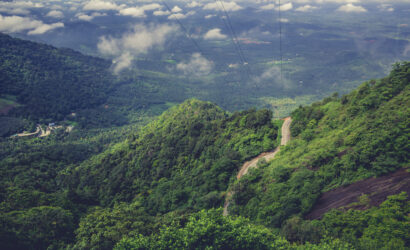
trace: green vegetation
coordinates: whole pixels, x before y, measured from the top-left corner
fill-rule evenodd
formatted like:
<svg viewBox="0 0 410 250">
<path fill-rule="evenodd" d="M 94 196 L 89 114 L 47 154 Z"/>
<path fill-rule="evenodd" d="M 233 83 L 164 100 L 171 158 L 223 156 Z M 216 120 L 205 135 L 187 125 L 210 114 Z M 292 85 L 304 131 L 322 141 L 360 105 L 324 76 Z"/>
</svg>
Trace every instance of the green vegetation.
<svg viewBox="0 0 410 250">
<path fill-rule="evenodd" d="M 409 137 L 410 131 L 408 127 L 409 118 L 410 94 L 410 62 L 395 65 L 389 77 L 377 81 L 373 80 L 362 84 L 359 88 L 348 95 L 339 98 L 336 94 L 319 102 L 307 107 L 301 107 L 292 113 L 293 121 L 291 128 L 293 139 L 289 145 L 283 148 L 276 158 L 270 164 L 252 172 L 233 185 L 235 193 L 230 211 L 234 214 L 239 214 L 247 217 L 254 221 L 271 227 L 280 228 L 286 220 L 295 215 L 303 216 L 311 210 L 320 194 L 336 187 L 349 184 L 369 177 L 382 175 L 410 165 L 408 153 L 410 149 Z"/>
<path fill-rule="evenodd" d="M 262 152 L 276 148 L 278 141 L 277 135 L 278 127 L 272 121 L 272 113 L 266 110 L 250 110 L 230 115 L 211 103 L 189 100 L 183 104 L 173 108 L 137 133 L 131 128 L 120 133 L 114 134 L 116 130 L 96 133 L 93 137 L 91 131 L 84 133 L 81 129 L 68 133 L 60 131 L 46 138 L 6 140 L 2 143 L 1 168 L 1 195 L 0 217 L 8 223 L 4 230 L 4 234 L 20 241 L 25 247 L 33 246 L 40 248 L 48 242 L 45 233 L 42 241 L 20 233 L 23 227 L 18 224 L 20 213 L 28 213 L 35 208 L 48 207 L 71 213 L 70 224 L 79 226 L 66 228 L 68 235 L 62 235 L 57 244 L 67 243 L 67 237 L 74 234 L 75 227 L 76 241 L 75 246 L 88 248 L 109 249 L 124 236 L 137 233 L 148 235 L 165 220 L 170 212 L 187 213 L 207 208 L 219 207 L 223 204 L 225 192 L 231 179 L 241 162 Z M 102 233 L 100 237 L 94 236 L 96 232 Z"/>
<path fill-rule="evenodd" d="M 323 219 L 319 221 L 305 221 L 299 217 L 294 217 L 288 220 L 282 228 L 282 234 L 289 240 L 302 244 L 306 242 L 319 242 L 321 237 L 325 235 L 328 237 L 337 238 L 349 244 L 351 248 L 360 249 L 408 249 L 410 239 L 408 233 L 410 229 L 409 219 L 410 205 L 407 193 L 403 192 L 399 194 L 391 196 L 378 207 L 373 207 L 365 211 L 351 209 L 347 210 L 333 210 L 324 215 Z"/>
<path fill-rule="evenodd" d="M 409 94 L 410 62 L 395 65 L 390 75 L 384 79 L 366 82 L 351 94 L 340 97 L 334 95 L 310 106 L 297 108 L 293 113 L 292 133 L 293 141 L 282 149 L 272 162 L 262 164 L 237 181 L 235 176 L 242 163 L 279 145 L 280 121 L 272 121 L 272 111 L 254 109 L 232 113 L 227 113 L 214 104 L 193 99 L 171 108 L 146 126 L 141 126 L 152 118 L 147 110 L 158 112 L 173 104 L 164 101 L 139 110 L 140 117 L 135 116 L 137 108 L 131 111 L 128 118 L 139 123 L 118 128 L 74 129 L 70 134 L 61 129 L 45 138 L 0 139 L 0 249 L 11 249 L 241 249 L 409 249 L 409 196 L 405 193 L 392 196 L 380 206 L 361 211 L 345 208 L 331 211 L 319 221 L 308 221 L 302 219 L 312 208 L 318 198 L 323 192 L 373 176 L 377 176 L 408 167 L 409 135 Z M 230 207 L 230 216 L 223 218 L 221 209 L 229 189 L 234 191 Z M 122 95 L 111 95 L 104 110 L 109 109 L 114 102 L 121 103 Z M 137 90 L 136 84 L 124 78 L 124 90 Z M 82 126 L 81 114 L 66 122 Z M 98 108 L 77 111 L 96 114 Z M 358 203 L 368 204 L 368 197 L 363 196 Z M 127 113 L 118 106 L 113 105 L 115 111 Z M 26 128 L 35 125 L 27 120 Z M 156 89 L 141 83 L 148 90 Z"/>
<path fill-rule="evenodd" d="M 13 38 L 7 35 L 0 34 L 0 83 L 0 93 L 17 96 L 17 102 L 23 105 L 21 108 L 17 108 L 12 112 L 31 118 L 51 118 L 60 120 L 67 114 L 81 108 L 92 107 L 103 103 L 107 96 L 108 91 L 113 87 L 112 82 L 113 78 L 109 72 L 110 62 L 100 59 L 83 55 L 70 49 L 57 49 L 51 46 L 38 44 Z"/>
<path fill-rule="evenodd" d="M 323 232 L 323 234 L 339 238 L 346 242 L 350 243 L 358 249 L 404 249 L 409 248 L 410 237 L 409 233 L 410 229 L 410 220 L 409 216 L 410 210 L 410 203 L 408 199 L 408 194 L 404 193 L 397 195 L 391 196 L 383 203 L 378 208 L 374 207 L 368 210 L 363 211 L 357 210 L 349 210 L 346 212 L 334 210 L 325 215 L 322 221 L 316 222 Z"/>
<path fill-rule="evenodd" d="M 5 108 L 9 106 L 15 107 L 19 105 L 16 101 L 16 97 L 11 95 L 4 95 L 0 96 L 0 112 Z"/>
<path fill-rule="evenodd" d="M 165 113 L 156 121 L 150 124 L 138 134 L 119 144 L 100 155 L 91 159 L 77 168 L 68 177 L 76 187 L 76 191 L 79 196 L 97 200 L 104 205 L 109 205 L 117 201 L 130 201 L 137 198 L 154 215 L 158 213 L 164 213 L 175 210 L 200 209 L 222 206 L 223 196 L 232 175 L 237 170 L 240 163 L 260 153 L 275 148 L 278 128 L 272 122 L 272 114 L 266 110 L 257 111 L 253 110 L 229 115 L 213 104 L 191 100 L 176 107 Z"/>
<path fill-rule="evenodd" d="M 210 210 L 204 210 L 194 214 L 188 218 L 185 222 L 178 221 L 169 226 L 165 226 L 161 228 L 159 233 L 148 237 L 140 235 L 134 238 L 123 238 L 114 249 L 120 250 L 131 249 L 274 249 L 278 248 L 283 249 L 290 244 L 274 234 L 269 229 L 251 224 L 248 220 L 240 217 L 223 217 L 221 209 L 212 209 Z"/>
</svg>

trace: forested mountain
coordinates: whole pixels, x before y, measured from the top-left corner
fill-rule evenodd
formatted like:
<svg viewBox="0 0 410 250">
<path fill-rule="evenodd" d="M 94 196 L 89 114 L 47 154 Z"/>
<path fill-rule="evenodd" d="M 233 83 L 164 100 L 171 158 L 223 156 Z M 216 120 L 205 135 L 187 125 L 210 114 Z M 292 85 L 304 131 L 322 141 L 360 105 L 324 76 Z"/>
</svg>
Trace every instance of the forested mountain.
<svg viewBox="0 0 410 250">
<path fill-rule="evenodd" d="M 113 78 L 109 70 L 112 62 L 97 58 L 83 55 L 70 49 L 60 49 L 47 45 L 35 43 L 14 38 L 0 33 L 0 92 L 2 96 L 6 95 L 13 96 L 19 105 L 13 112 L 32 119 L 45 118 L 51 118 L 61 120 L 66 115 L 79 109 L 91 108 L 103 103 L 114 83 Z"/>
<path fill-rule="evenodd" d="M 408 167 L 410 146 L 409 140 L 410 74 L 410 62 L 396 64 L 388 77 L 363 83 L 360 87 L 349 94 L 339 98 L 336 94 L 310 106 L 299 108 L 292 113 L 293 123 L 291 128 L 293 139 L 289 145 L 285 147 L 271 163 L 250 173 L 231 187 L 235 192 L 233 204 L 230 208 L 231 213 L 248 217 L 253 221 L 270 227 L 290 230 L 289 234 L 297 234 L 296 241 L 316 240 L 317 234 L 326 234 L 323 231 L 314 235 L 314 230 L 319 228 L 301 220 L 312 210 L 322 193 L 340 187 L 349 188 L 349 184 L 372 177 L 376 177 Z M 409 210 L 408 195 L 402 195 L 400 206 L 390 209 L 399 209 L 397 222 L 387 214 L 384 223 L 364 220 L 374 212 L 349 212 L 353 219 L 343 213 L 334 213 L 328 216 L 322 221 L 327 229 L 326 235 L 338 237 L 349 242 L 359 249 L 385 248 L 390 249 L 401 249 L 409 246 L 408 230 Z M 403 178 L 388 185 L 392 178 L 378 184 L 380 188 L 371 186 L 371 182 L 377 182 L 377 178 L 369 179 L 368 185 L 363 185 L 356 190 L 356 203 L 350 206 L 365 209 L 372 205 L 377 205 L 387 196 L 382 193 L 398 193 L 402 191 L 410 192 L 408 171 L 403 171 L 399 173 Z M 339 205 L 336 201 L 333 208 L 350 205 L 340 202 L 344 197 L 340 194 Z M 390 222 L 397 225 L 397 231 L 389 233 Z M 388 237 L 379 238 L 382 230 Z M 381 214 L 373 216 L 380 218 Z M 382 209 L 388 209 L 387 205 Z M 350 194 L 346 191 L 345 196 Z"/>
<path fill-rule="evenodd" d="M 292 113 L 292 139 L 289 145 L 283 147 L 273 162 L 262 162 L 239 180 L 235 178 L 242 163 L 260 153 L 273 150 L 279 143 L 278 131 L 282 121 L 272 121 L 272 113 L 267 110 L 249 110 L 230 114 L 211 103 L 192 99 L 174 107 L 140 130 L 130 131 L 126 140 L 98 150 L 97 145 L 111 140 L 101 138 L 97 141 L 85 142 L 79 134 L 77 140 L 65 138 L 63 133 L 51 138 L 47 147 L 37 139 L 29 139 L 23 143 L 10 141 L 4 145 L 6 154 L 1 157 L 0 234 L 0 249 L 203 249 L 207 248 L 224 249 L 408 249 L 410 240 L 408 236 L 410 206 L 407 193 L 400 191 L 409 191 L 408 157 L 409 145 L 409 96 L 410 62 L 395 65 L 390 75 L 383 79 L 366 82 L 350 94 L 342 97 L 334 95 L 310 106 L 299 108 Z M 342 190 L 354 198 L 348 202 L 328 206 L 339 210 L 324 209 L 317 217 L 312 216 L 326 197 Z M 230 216 L 224 217 L 221 209 L 229 191 L 234 191 L 229 208 Z M 380 183 L 385 180 L 378 190 L 367 183 Z M 53 147 L 52 140 L 69 140 Z"/>
<path fill-rule="evenodd" d="M 111 205 L 119 201 L 130 201 L 137 198 L 152 215 L 176 210 L 195 210 L 221 206 L 223 202 L 223 196 L 229 182 L 238 165 L 245 160 L 262 152 L 273 149 L 277 144 L 277 135 L 278 127 L 272 121 L 272 113 L 267 110 L 251 110 L 229 115 L 213 104 L 194 100 L 189 100 L 165 113 L 139 133 L 101 155 L 93 158 L 73 170 L 67 180 L 70 186 L 74 186 L 77 194 L 84 199 L 93 199 L 104 205 Z"/>
</svg>

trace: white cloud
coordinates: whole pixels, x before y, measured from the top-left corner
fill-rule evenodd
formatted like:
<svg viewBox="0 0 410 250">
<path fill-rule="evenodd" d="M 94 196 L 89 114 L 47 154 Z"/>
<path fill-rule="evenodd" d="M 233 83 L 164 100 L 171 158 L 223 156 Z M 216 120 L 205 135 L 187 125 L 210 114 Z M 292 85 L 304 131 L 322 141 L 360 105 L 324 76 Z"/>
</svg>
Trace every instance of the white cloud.
<svg viewBox="0 0 410 250">
<path fill-rule="evenodd" d="M 226 11 L 237 11 L 243 9 L 242 7 L 235 2 L 231 1 L 232 2 L 228 2 L 222 1 L 224 7 Z M 205 10 L 221 10 L 222 8 L 221 4 L 216 3 L 216 2 L 206 4 L 203 8 Z"/>
<path fill-rule="evenodd" d="M 5 13 L 7 13 L 13 15 L 26 15 L 30 14 L 30 11 L 26 9 L 22 8 L 12 8 L 4 7 L 0 7 L 0 12 Z"/>
<path fill-rule="evenodd" d="M 176 6 L 175 5 L 171 11 L 174 13 L 178 13 L 182 11 L 182 9 L 180 7 Z"/>
<path fill-rule="evenodd" d="M 63 18 L 64 16 L 63 12 L 56 10 L 50 10 L 52 11 L 48 12 L 46 16 L 48 17 L 59 18 Z"/>
<path fill-rule="evenodd" d="M 114 68 L 114 72 L 118 73 L 119 72 L 131 66 L 133 59 L 133 55 L 131 55 L 131 53 L 126 51 L 117 58 L 118 59 L 113 60 Z"/>
<path fill-rule="evenodd" d="M 109 10 L 119 10 L 120 8 L 121 7 L 112 2 L 99 0 L 92 0 L 88 2 L 83 6 L 84 11 L 85 10 L 94 10 L 98 11 Z"/>
<path fill-rule="evenodd" d="M 43 24 L 41 21 L 33 20 L 29 18 L 17 16 L 4 16 L 0 15 L 0 31 L 5 32 L 18 32 L 26 30 L 33 29 Z"/>
<path fill-rule="evenodd" d="M 194 53 L 191 57 L 189 61 L 185 63 L 183 62 L 177 64 L 176 69 L 183 72 L 185 75 L 202 76 L 208 75 L 212 70 L 213 68 L 213 63 L 205 58 L 199 53 Z"/>
<path fill-rule="evenodd" d="M 90 20 L 94 19 L 94 17 L 90 15 L 82 14 L 81 14 L 76 17 L 80 20 L 87 21 L 92 21 Z"/>
<path fill-rule="evenodd" d="M 122 9 L 119 11 L 120 15 L 138 17 L 144 17 L 146 16 L 145 11 L 150 11 L 163 8 L 162 7 L 162 6 L 156 3 L 151 3 L 153 4 L 149 4 L 141 6 L 131 7 L 123 9 Z"/>
<path fill-rule="evenodd" d="M 17 32 L 28 31 L 28 35 L 33 35 L 42 34 L 57 28 L 64 27 L 63 23 L 46 24 L 41 21 L 25 17 L 15 16 L 4 16 L 0 15 L 0 32 L 12 33 Z"/>
<path fill-rule="evenodd" d="M 140 54 L 144 54 L 157 47 L 162 47 L 168 37 L 177 32 L 177 27 L 166 24 L 161 25 L 136 25 L 131 33 L 126 33 L 120 38 L 104 37 L 106 36 L 101 37 L 97 47 L 101 53 L 116 58 L 113 62 L 114 66 L 114 71 L 117 73 L 130 66 L 133 59 Z"/>
<path fill-rule="evenodd" d="M 13 1 L 9 2 L 0 2 L 0 7 L 18 8 L 40 8 L 44 7 L 44 5 L 40 3 L 34 3 L 31 1 Z"/>
<path fill-rule="evenodd" d="M 49 31 L 57 28 L 61 28 L 64 27 L 64 24 L 60 22 L 56 23 L 50 24 L 43 24 L 33 30 L 29 31 L 28 34 L 29 35 L 38 35 L 43 34 Z"/>
<path fill-rule="evenodd" d="M 289 21 L 289 19 L 285 18 L 282 18 L 278 19 L 278 21 L 284 23 L 288 23 Z"/>
<path fill-rule="evenodd" d="M 141 8 L 145 10 L 145 11 L 149 11 L 159 9 L 163 8 L 162 7 L 162 6 L 156 3 L 151 3 L 153 4 L 149 4 L 141 6 Z"/>
<path fill-rule="evenodd" d="M 356 12 L 354 13 L 366 12 L 367 10 L 361 6 L 357 6 L 350 3 L 347 4 L 342 6 L 337 9 L 337 11 L 346 12 Z"/>
<path fill-rule="evenodd" d="M 191 8 L 199 7 L 203 5 L 202 4 L 197 2 L 198 1 L 193 1 L 189 3 L 186 5 L 186 7 Z"/>
<path fill-rule="evenodd" d="M 217 16 L 213 14 L 208 14 L 210 15 L 206 15 L 205 18 L 205 19 L 209 19 Z"/>
<path fill-rule="evenodd" d="M 44 5 L 40 3 L 34 3 L 31 1 L 12 1 L 8 2 L 0 1 L 0 12 L 5 13 L 7 13 L 13 15 L 26 15 L 30 14 L 29 8 L 30 9 L 40 8 L 44 7 Z"/>
<path fill-rule="evenodd" d="M 292 82 L 287 79 L 282 75 L 281 77 L 281 73 L 280 68 L 279 66 L 272 66 L 264 71 L 261 75 L 256 77 L 253 79 L 256 83 L 260 83 L 267 82 L 273 83 L 278 86 L 287 89 L 292 88 L 293 86 Z"/>
<path fill-rule="evenodd" d="M 121 40 L 117 39 L 110 38 L 104 37 L 100 37 L 100 40 L 97 46 L 100 53 L 107 55 L 114 55 L 112 56 L 119 55 L 121 52 L 120 48 L 121 44 Z"/>
<path fill-rule="evenodd" d="M 280 6 L 281 11 L 288 11 L 292 9 L 293 8 L 293 4 L 290 2 L 285 4 L 284 4 Z"/>
<path fill-rule="evenodd" d="M 90 21 L 92 20 L 96 17 L 102 16 L 106 16 L 107 14 L 103 13 L 95 12 L 90 15 L 88 15 L 83 13 L 79 13 L 75 16 L 80 20 L 86 21 Z"/>
<path fill-rule="evenodd" d="M 180 20 L 178 19 L 183 19 L 187 18 L 187 17 L 195 14 L 197 12 L 193 11 L 191 11 L 185 14 L 181 13 L 177 13 L 171 14 L 172 15 L 168 16 L 168 19 L 172 20 L 176 19 Z"/>
<path fill-rule="evenodd" d="M 204 36 L 204 39 L 209 40 L 210 40 L 217 39 L 215 40 L 222 39 L 226 39 L 227 37 L 227 36 L 221 33 L 221 29 L 217 28 L 209 30 Z"/>
<path fill-rule="evenodd" d="M 303 12 L 313 11 L 314 10 L 319 8 L 314 6 L 309 5 L 305 5 L 300 7 L 299 7 L 295 9 L 296 11 Z"/>
<path fill-rule="evenodd" d="M 183 19 L 187 17 L 185 14 L 180 13 L 176 13 L 171 15 L 167 18 L 171 20 L 176 19 Z"/>
<path fill-rule="evenodd" d="M 268 4 L 260 7 L 260 9 L 265 10 L 271 10 L 275 9 L 275 5 L 271 3 L 272 4 Z"/>
<path fill-rule="evenodd" d="M 119 11 L 120 15 L 126 16 L 139 17 L 145 17 L 145 11 L 141 8 L 132 7 L 130 8 L 126 8 Z"/>
</svg>

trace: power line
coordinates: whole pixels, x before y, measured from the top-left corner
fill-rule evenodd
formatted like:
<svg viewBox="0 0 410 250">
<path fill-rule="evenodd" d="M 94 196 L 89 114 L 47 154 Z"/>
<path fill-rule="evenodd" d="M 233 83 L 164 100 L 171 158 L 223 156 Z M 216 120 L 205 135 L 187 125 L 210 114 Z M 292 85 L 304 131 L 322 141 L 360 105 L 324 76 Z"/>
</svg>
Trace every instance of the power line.
<svg viewBox="0 0 410 250">
<path fill-rule="evenodd" d="M 246 58 L 237 36 L 234 28 L 233 27 L 230 17 L 227 12 L 225 7 L 224 6 L 223 2 L 220 0 L 218 1 L 220 2 L 225 14 L 226 15 L 229 26 L 233 34 L 234 38 L 235 38 L 240 52 L 242 56 L 244 62 L 243 62 L 248 70 L 248 78 L 251 73 L 249 66 L 249 63 Z"/>
<path fill-rule="evenodd" d="M 218 2 L 219 2 L 224 14 L 227 20 L 223 19 L 222 19 L 225 25 L 228 29 L 230 32 L 230 36 L 233 44 L 243 66 L 245 66 L 247 71 L 246 72 L 248 78 L 250 78 L 251 72 L 247 61 L 242 48 L 240 45 L 239 40 L 236 33 L 234 29 L 229 15 L 222 1 L 220 0 L 214 0 L 217 5 L 218 6 L 219 6 Z"/>
<path fill-rule="evenodd" d="M 174 18 L 177 22 L 185 34 L 193 43 L 197 49 L 203 56 L 205 55 L 199 45 L 194 38 L 190 35 L 188 31 L 182 23 L 177 17 L 174 17 Z M 161 0 L 162 4 L 172 13 L 172 11 L 168 4 L 163 0 Z"/>
<path fill-rule="evenodd" d="M 226 19 L 227 23 L 225 23 L 226 25 L 230 31 L 232 35 L 232 39 L 237 47 L 238 47 L 238 51 L 240 56 L 244 64 L 246 61 L 246 60 L 243 53 L 237 37 L 234 29 L 233 28 L 232 24 L 230 20 L 230 18 L 224 6 L 223 2 L 219 0 L 219 2 L 221 5 L 223 11 L 226 17 Z M 225 22 L 225 20 L 223 21 Z"/>
<path fill-rule="evenodd" d="M 279 0 L 278 13 L 279 11 L 279 41 L 280 59 L 280 84 L 283 84 L 283 76 L 282 71 L 283 65 L 282 67 L 283 62 L 282 45 L 282 27 L 281 10 L 281 1 Z"/>
</svg>

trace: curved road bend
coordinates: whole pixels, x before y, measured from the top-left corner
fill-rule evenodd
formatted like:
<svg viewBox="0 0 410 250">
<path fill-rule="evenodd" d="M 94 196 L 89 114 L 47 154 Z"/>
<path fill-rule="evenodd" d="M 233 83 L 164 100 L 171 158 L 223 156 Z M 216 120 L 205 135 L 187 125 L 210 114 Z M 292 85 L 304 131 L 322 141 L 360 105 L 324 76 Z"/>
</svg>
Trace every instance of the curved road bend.
<svg viewBox="0 0 410 250">
<path fill-rule="evenodd" d="M 244 163 L 241 168 L 237 176 L 238 181 L 242 176 L 243 176 L 247 174 L 250 168 L 258 167 L 257 166 L 257 164 L 262 158 L 268 161 L 272 160 L 280 150 L 280 146 L 273 151 L 263 153 L 251 160 Z M 280 145 L 287 145 L 287 144 L 290 140 L 291 133 L 290 132 L 290 126 L 292 121 L 291 117 L 286 117 L 282 126 L 281 130 L 282 136 Z M 224 206 L 223 215 L 226 216 L 230 213 L 228 213 L 228 208 L 230 203 L 230 199 L 233 195 L 232 191 L 231 191 L 227 193 L 227 194 Z"/>
</svg>

